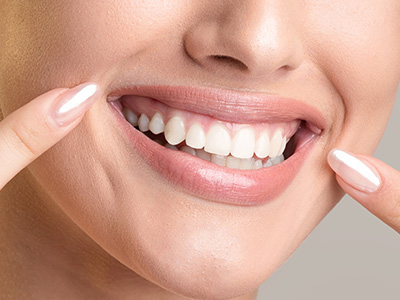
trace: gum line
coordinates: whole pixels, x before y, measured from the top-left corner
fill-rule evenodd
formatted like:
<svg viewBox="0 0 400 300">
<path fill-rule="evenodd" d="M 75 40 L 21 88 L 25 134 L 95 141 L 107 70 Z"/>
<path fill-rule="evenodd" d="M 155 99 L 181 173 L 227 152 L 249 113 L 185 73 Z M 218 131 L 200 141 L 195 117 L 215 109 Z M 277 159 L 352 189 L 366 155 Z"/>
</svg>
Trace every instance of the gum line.
<svg viewBox="0 0 400 300">
<path fill-rule="evenodd" d="M 197 114 L 191 112 L 175 109 L 167 106 L 156 100 L 144 97 L 137 96 L 132 100 L 127 101 L 122 96 L 121 101 L 122 106 L 127 107 L 139 116 L 141 114 L 145 114 L 151 118 L 156 112 L 160 113 L 164 120 L 164 123 L 172 117 L 177 116 L 185 120 L 185 127 L 188 128 L 194 123 L 200 123 L 206 133 L 213 124 L 217 123 L 224 124 L 230 132 L 232 137 L 243 127 L 251 126 L 256 134 L 256 137 L 263 131 L 267 130 L 270 136 L 278 129 L 282 130 L 282 135 L 289 138 L 294 135 L 298 128 L 301 120 L 294 120 L 289 122 L 269 123 L 258 123 L 248 124 L 230 123 L 221 121 L 209 116 Z M 131 95 L 129 99 L 132 99 Z"/>
</svg>

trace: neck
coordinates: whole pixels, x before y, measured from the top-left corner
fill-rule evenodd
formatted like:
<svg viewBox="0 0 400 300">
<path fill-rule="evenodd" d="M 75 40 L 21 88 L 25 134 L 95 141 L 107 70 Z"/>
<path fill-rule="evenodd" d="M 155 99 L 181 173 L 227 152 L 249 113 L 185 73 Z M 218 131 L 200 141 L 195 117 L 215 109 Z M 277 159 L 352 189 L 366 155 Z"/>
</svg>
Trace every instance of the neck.
<svg viewBox="0 0 400 300">
<path fill-rule="evenodd" d="M 133 295 L 137 299 L 162 299 L 169 300 L 188 299 L 165 290 L 154 284 L 144 279 L 109 255 L 76 226 L 38 185 L 34 186 L 28 184 L 35 182 L 27 169 L 20 173 L 0 191 L 0 296 L 6 295 L 8 299 L 62 299 L 66 298 L 83 299 L 132 299 Z M 253 300 L 256 296 L 256 292 L 236 299 L 238 300 Z"/>
</svg>

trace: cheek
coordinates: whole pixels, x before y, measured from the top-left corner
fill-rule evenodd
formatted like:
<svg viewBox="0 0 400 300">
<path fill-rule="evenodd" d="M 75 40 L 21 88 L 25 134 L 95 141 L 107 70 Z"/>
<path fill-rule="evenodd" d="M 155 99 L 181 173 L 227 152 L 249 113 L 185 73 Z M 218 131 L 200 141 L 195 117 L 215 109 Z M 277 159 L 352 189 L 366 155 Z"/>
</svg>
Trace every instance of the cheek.
<svg viewBox="0 0 400 300">
<path fill-rule="evenodd" d="M 72 220 L 107 252 L 139 275 L 158 285 L 182 294 L 200 298 L 229 298 L 255 289 L 283 263 L 340 198 L 332 183 L 334 179 L 327 167 L 322 153 L 325 149 L 316 149 L 312 155 L 321 158 L 306 165 L 290 188 L 282 196 L 280 200 L 261 207 L 246 208 L 217 204 L 192 197 L 174 188 L 147 167 L 124 140 L 119 130 L 113 126 L 102 106 L 94 106 L 80 125 L 62 141 L 36 160 L 29 168 L 41 186 Z M 211 296 L 211 290 L 219 293 Z M 309 179 L 318 177 L 318 182 Z"/>
<path fill-rule="evenodd" d="M 110 67 L 112 62 L 120 61 L 121 57 L 133 57 L 149 48 L 150 43 L 156 45 L 158 40 L 165 37 L 176 24 L 183 13 L 184 6 L 174 5 L 174 1 L 131 1 L 124 0 L 120 1 L 77 1 L 77 8 L 68 3 L 56 5 L 59 13 L 56 19 L 63 24 L 68 24 L 68 30 L 59 31 L 56 49 L 64 48 L 64 53 L 58 53 L 65 61 L 61 62 L 67 66 L 78 66 L 83 63 L 88 72 L 93 72 L 93 68 L 98 70 L 102 67 Z"/>
<path fill-rule="evenodd" d="M 17 100 L 7 104 L 5 111 L 10 112 L 37 96 L 51 89 L 62 86 L 73 86 L 89 79 L 107 85 L 120 65 L 141 53 L 157 47 L 159 41 L 174 33 L 170 28 L 178 28 L 177 23 L 184 20 L 190 10 L 189 4 L 185 6 L 173 1 L 130 1 L 126 0 L 116 1 L 75 0 L 72 5 L 70 2 L 46 1 L 33 1 L 25 4 L 24 9 L 19 9 L 13 6 L 7 7 L 4 14 L 10 25 L 5 26 L 5 36 L 6 46 L 1 57 L 0 74 L 7 74 L 7 78 L 1 76 L 1 85 L 4 89 L 3 96 Z M 16 95 L 17 87 L 24 87 L 20 95 Z M 131 70 L 140 74 L 140 69 Z"/>
<path fill-rule="evenodd" d="M 328 77 L 337 93 L 337 98 L 344 111 L 343 124 L 337 126 L 341 131 L 339 142 L 342 146 L 347 145 L 354 151 L 368 153 L 372 153 L 378 144 L 388 121 L 393 105 L 400 77 L 400 22 L 398 17 L 400 13 L 400 2 L 391 0 L 381 1 L 335 1 L 334 9 L 323 0 L 314 5 L 310 5 L 309 9 L 314 12 L 308 15 L 315 17 L 308 20 L 308 28 L 314 28 L 313 39 L 308 42 L 312 49 L 308 49 L 313 56 L 317 56 L 325 73 Z"/>
</svg>

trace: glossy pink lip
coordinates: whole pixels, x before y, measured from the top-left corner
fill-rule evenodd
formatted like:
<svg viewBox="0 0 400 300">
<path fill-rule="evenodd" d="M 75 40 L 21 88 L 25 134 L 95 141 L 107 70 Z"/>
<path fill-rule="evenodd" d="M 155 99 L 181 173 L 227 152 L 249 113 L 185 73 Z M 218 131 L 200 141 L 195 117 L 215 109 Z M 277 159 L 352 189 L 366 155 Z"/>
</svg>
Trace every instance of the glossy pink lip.
<svg viewBox="0 0 400 300">
<path fill-rule="evenodd" d="M 171 107 L 211 116 L 223 121 L 241 123 L 278 122 L 287 121 L 298 119 L 306 120 L 311 124 L 321 129 L 325 128 L 325 119 L 320 111 L 314 107 L 306 103 L 299 100 L 261 93 L 225 90 L 206 87 L 199 88 L 175 86 L 131 86 L 116 89 L 109 94 L 109 100 L 113 100 L 123 95 L 131 95 L 149 97 L 157 100 Z"/>
<path fill-rule="evenodd" d="M 292 181 L 311 152 L 317 136 L 310 133 L 304 134 L 301 145 L 290 158 L 278 165 L 257 170 L 237 170 L 219 166 L 183 152 L 171 150 L 159 145 L 131 126 L 125 119 L 120 112 L 116 101 L 109 101 L 116 119 L 116 123 L 126 135 L 135 150 L 152 168 L 163 176 L 179 189 L 199 198 L 234 205 L 260 205 L 276 198 L 285 190 Z M 131 95 L 150 97 L 172 107 L 210 115 L 222 120 L 249 123 L 261 121 L 279 122 L 297 119 L 302 119 L 323 130 L 325 123 L 325 119 L 317 109 L 297 100 L 267 95 L 202 88 L 159 86 L 135 86 L 118 90 L 109 95 L 109 100 L 115 100 L 118 96 Z"/>
</svg>

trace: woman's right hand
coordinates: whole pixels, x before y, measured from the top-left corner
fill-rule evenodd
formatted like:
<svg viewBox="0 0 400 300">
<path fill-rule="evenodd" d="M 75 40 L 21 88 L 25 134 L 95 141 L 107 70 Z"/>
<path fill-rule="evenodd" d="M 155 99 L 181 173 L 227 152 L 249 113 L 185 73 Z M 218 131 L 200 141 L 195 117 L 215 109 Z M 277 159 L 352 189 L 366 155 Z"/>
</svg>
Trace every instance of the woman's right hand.
<svg viewBox="0 0 400 300">
<path fill-rule="evenodd" d="M 62 88 L 52 90 L 41 95 L 10 114 L 0 123 L 0 190 L 19 172 L 70 132 L 82 119 L 84 114 L 99 96 L 100 89 L 98 85 L 94 83 L 85 83 L 70 89 Z"/>
</svg>

